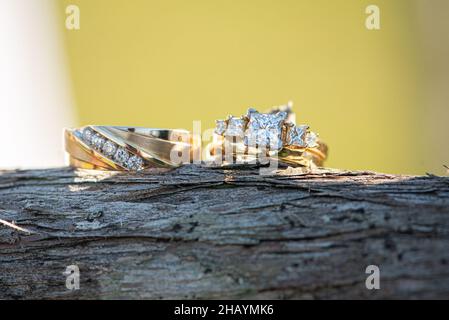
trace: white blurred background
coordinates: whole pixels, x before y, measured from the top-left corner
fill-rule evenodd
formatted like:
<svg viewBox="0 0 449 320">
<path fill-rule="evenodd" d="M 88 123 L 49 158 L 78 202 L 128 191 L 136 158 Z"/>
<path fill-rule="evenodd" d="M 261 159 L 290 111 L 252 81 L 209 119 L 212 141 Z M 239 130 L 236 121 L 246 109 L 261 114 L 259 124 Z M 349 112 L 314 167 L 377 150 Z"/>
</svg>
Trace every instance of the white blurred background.
<svg viewBox="0 0 449 320">
<path fill-rule="evenodd" d="M 0 0 L 0 141 L 1 145 L 0 160 L 0 168 L 23 168 L 53 166 L 60 166 L 64 164 L 64 154 L 62 148 L 62 128 L 76 123 L 74 115 L 65 55 L 63 50 L 61 28 L 57 27 L 58 23 L 53 0 Z"/>
</svg>

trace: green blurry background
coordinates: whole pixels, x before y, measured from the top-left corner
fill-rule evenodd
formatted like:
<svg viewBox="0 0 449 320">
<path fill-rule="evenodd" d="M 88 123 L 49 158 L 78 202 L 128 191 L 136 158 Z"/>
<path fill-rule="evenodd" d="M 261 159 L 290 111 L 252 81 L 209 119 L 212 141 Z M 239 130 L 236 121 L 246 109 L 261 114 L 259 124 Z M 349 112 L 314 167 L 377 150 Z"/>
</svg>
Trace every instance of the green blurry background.
<svg viewBox="0 0 449 320">
<path fill-rule="evenodd" d="M 232 1 L 166 0 L 162 1 L 124 0 L 56 0 L 59 18 L 65 20 L 65 7 L 70 4 L 79 5 L 81 16 L 81 29 L 77 31 L 64 30 L 79 124 L 105 124 L 184 128 L 192 129 L 192 120 L 202 120 L 203 129 L 213 127 L 215 119 L 222 118 L 229 114 L 240 115 L 251 105 L 261 110 L 293 100 L 298 122 L 310 124 L 330 146 L 330 156 L 326 166 L 354 169 L 365 169 L 398 173 L 443 173 L 443 164 L 449 164 L 447 120 L 448 114 L 445 99 L 433 100 L 429 97 L 444 96 L 447 86 L 445 79 L 436 93 L 432 91 L 433 69 L 439 56 L 447 71 L 444 52 L 434 57 L 432 45 L 437 49 L 446 44 L 440 37 L 448 37 L 446 20 L 440 11 L 448 8 L 443 1 L 411 1 L 407 0 L 383 1 L 342 0 L 314 1 L 284 0 L 280 1 L 252 0 Z M 365 28 L 365 9 L 370 3 L 380 6 L 381 30 L 371 31 Z M 431 24 L 442 22 L 444 28 L 435 30 Z"/>
</svg>

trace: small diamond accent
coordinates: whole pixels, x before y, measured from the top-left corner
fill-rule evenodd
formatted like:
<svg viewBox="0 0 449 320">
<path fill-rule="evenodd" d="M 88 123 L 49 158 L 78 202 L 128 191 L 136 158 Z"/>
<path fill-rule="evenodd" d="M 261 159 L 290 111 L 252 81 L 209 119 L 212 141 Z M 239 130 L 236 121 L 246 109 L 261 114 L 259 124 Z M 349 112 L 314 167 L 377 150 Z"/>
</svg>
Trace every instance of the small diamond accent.
<svg viewBox="0 0 449 320">
<path fill-rule="evenodd" d="M 228 120 L 228 125 L 225 134 L 227 136 L 243 137 L 244 133 L 245 122 L 243 119 L 234 117 L 230 117 Z"/>
<path fill-rule="evenodd" d="M 301 126 L 297 126 L 291 127 L 289 129 L 288 140 L 288 144 L 291 145 L 301 147 L 307 147 L 307 145 L 305 141 L 305 137 L 307 133 L 309 127 L 306 125 L 299 125 Z"/>
<path fill-rule="evenodd" d="M 223 135 L 226 129 L 226 122 L 223 120 L 217 120 L 216 123 L 215 133 L 219 135 Z"/>
<path fill-rule="evenodd" d="M 309 132 L 306 136 L 305 143 L 306 141 L 307 147 L 312 148 L 318 147 L 318 135 L 313 132 Z"/>
<path fill-rule="evenodd" d="M 118 148 L 114 156 L 114 161 L 115 161 L 120 164 L 125 164 L 126 162 L 129 158 L 129 154 L 124 148 L 120 147 L 121 148 Z"/>
<path fill-rule="evenodd" d="M 144 163 L 142 158 L 138 156 L 134 155 L 133 154 L 126 162 L 126 167 L 131 170 L 135 170 L 138 171 L 143 169 L 144 167 L 143 168 Z"/>
<path fill-rule="evenodd" d="M 138 171 L 144 169 L 144 159 L 139 156 L 133 154 L 128 152 L 125 148 L 119 146 L 112 141 L 104 137 L 90 128 L 86 127 L 81 131 L 77 131 L 78 138 L 81 135 L 82 140 L 107 157 L 129 170 L 133 170 Z"/>
<path fill-rule="evenodd" d="M 95 134 L 91 139 L 93 147 L 98 150 L 101 150 L 106 140 L 100 135 L 99 134 Z"/>
<path fill-rule="evenodd" d="M 105 142 L 102 149 L 103 153 L 107 156 L 110 157 L 114 155 L 117 149 L 117 145 L 113 142 L 109 140 Z"/>
<path fill-rule="evenodd" d="M 94 132 L 89 128 L 87 127 L 83 129 L 82 133 L 82 137 L 83 141 L 90 145 L 92 142 L 92 138 L 94 134 Z"/>
</svg>

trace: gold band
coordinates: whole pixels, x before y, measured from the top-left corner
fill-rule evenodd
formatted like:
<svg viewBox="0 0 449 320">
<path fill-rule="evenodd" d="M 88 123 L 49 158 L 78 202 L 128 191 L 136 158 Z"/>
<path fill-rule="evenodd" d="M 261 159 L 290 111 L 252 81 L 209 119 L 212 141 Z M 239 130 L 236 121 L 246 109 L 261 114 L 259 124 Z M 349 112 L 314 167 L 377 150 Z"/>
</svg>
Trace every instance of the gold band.
<svg viewBox="0 0 449 320">
<path fill-rule="evenodd" d="M 251 107 L 246 114 L 240 117 L 229 116 L 226 120 L 217 120 L 216 125 L 214 141 L 206 147 L 206 157 L 210 161 L 227 165 L 231 161 L 242 161 L 262 159 L 266 161 L 271 159 L 295 166 L 305 166 L 310 167 L 321 166 L 327 157 L 328 149 L 326 144 L 320 141 L 317 134 L 310 131 L 308 125 L 295 125 L 295 116 L 291 109 L 291 104 L 274 108 L 265 113 L 260 113 Z"/>
<path fill-rule="evenodd" d="M 320 141 L 319 140 L 317 148 L 304 148 L 300 149 L 290 148 L 284 148 L 278 152 L 273 154 L 257 154 L 249 152 L 246 148 L 239 151 L 237 151 L 242 145 L 228 144 L 221 142 L 214 142 L 207 145 L 204 158 L 206 162 L 214 163 L 216 165 L 227 165 L 233 163 L 248 163 L 272 161 L 280 161 L 280 162 L 291 166 L 312 167 L 318 167 L 322 166 L 327 156 L 327 145 Z"/>
<path fill-rule="evenodd" d="M 64 135 L 65 149 L 69 155 L 69 162 L 71 166 L 79 168 L 90 168 L 95 169 L 137 171 L 149 168 L 170 168 L 189 163 L 193 160 L 200 160 L 201 149 L 200 135 L 195 135 L 185 130 L 156 129 L 150 128 L 114 126 L 95 126 L 91 125 L 76 129 L 65 129 Z M 279 161 L 294 166 L 301 166 L 312 167 L 321 166 L 327 157 L 328 148 L 307 125 L 295 125 L 294 114 L 291 110 L 291 104 L 283 107 L 273 109 L 266 113 L 262 113 L 250 108 L 246 115 L 239 118 L 230 116 L 225 120 L 218 120 L 214 136 L 214 141 L 207 146 L 202 160 L 220 165 L 235 161 L 240 163 L 251 162 Z"/>
<path fill-rule="evenodd" d="M 92 168 L 108 170 L 124 170 L 137 171 L 154 167 L 161 168 L 178 166 L 184 163 L 189 163 L 192 155 L 191 140 L 191 134 L 185 130 L 176 130 L 110 126 L 88 126 L 78 129 L 65 129 L 64 135 L 65 149 L 70 156 L 70 166 L 84 168 Z"/>
<path fill-rule="evenodd" d="M 73 157 L 69 155 L 68 159 L 68 163 L 71 167 L 83 169 L 105 170 L 115 170 L 112 168 L 96 165 L 91 162 L 86 162 Z"/>
</svg>

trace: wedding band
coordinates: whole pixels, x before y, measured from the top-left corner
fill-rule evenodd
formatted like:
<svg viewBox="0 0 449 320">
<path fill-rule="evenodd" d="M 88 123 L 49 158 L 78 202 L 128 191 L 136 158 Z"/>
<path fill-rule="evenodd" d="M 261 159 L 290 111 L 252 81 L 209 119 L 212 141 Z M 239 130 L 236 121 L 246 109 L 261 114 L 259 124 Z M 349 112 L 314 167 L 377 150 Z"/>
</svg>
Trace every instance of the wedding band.
<svg viewBox="0 0 449 320">
<path fill-rule="evenodd" d="M 242 159 L 253 159 L 259 155 L 270 157 L 275 157 L 281 161 L 292 165 L 305 166 L 321 166 L 326 158 L 328 150 L 327 145 L 318 139 L 318 134 L 311 132 L 308 125 L 295 125 L 294 114 L 291 109 L 291 104 L 286 104 L 288 105 L 275 108 L 266 113 L 261 113 L 252 108 L 248 109 L 247 113 L 240 117 L 229 116 L 226 120 L 217 120 L 216 124 L 214 142 L 207 147 L 207 155 L 214 157 L 219 157 L 223 155 L 223 150 L 230 149 L 232 154 L 236 157 Z"/>
<path fill-rule="evenodd" d="M 190 162 L 192 153 L 191 134 L 185 130 L 156 129 L 150 128 L 113 126 L 90 126 L 74 129 L 65 129 L 64 135 L 65 149 L 69 156 L 69 165 L 79 168 L 138 171 L 154 167 L 174 167 Z"/>
</svg>

